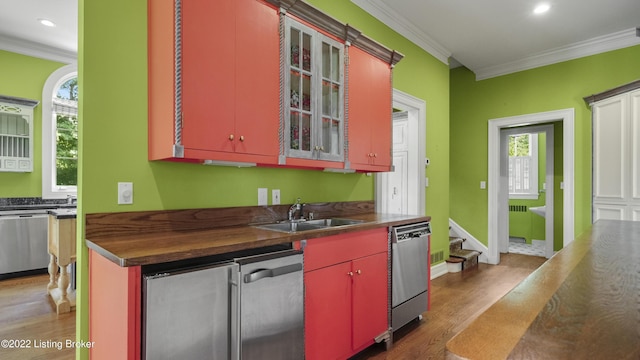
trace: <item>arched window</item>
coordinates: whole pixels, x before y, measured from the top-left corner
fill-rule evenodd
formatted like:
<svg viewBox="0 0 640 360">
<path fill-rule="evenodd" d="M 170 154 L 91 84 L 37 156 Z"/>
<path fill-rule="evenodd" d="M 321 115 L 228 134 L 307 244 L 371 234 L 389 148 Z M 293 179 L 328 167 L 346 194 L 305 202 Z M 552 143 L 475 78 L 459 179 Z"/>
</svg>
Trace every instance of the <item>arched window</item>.
<svg viewBox="0 0 640 360">
<path fill-rule="evenodd" d="M 77 67 L 74 63 L 63 67 L 53 72 L 46 81 L 43 91 L 42 110 L 42 198 L 64 198 L 68 196 L 76 196 L 77 190 L 78 144 L 78 100 Z"/>
</svg>

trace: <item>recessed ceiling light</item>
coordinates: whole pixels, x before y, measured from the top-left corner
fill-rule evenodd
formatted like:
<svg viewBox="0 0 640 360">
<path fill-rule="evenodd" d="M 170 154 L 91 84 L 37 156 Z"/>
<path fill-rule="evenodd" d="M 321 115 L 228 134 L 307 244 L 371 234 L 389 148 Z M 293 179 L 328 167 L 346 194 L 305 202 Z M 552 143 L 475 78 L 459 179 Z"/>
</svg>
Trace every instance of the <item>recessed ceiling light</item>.
<svg viewBox="0 0 640 360">
<path fill-rule="evenodd" d="M 38 19 L 38 20 L 42 25 L 50 27 L 55 27 L 56 25 L 55 23 L 50 20 L 46 19 Z"/>
<path fill-rule="evenodd" d="M 550 9 L 550 5 L 547 3 L 541 3 L 534 8 L 534 14 L 542 14 L 546 12 Z"/>
</svg>

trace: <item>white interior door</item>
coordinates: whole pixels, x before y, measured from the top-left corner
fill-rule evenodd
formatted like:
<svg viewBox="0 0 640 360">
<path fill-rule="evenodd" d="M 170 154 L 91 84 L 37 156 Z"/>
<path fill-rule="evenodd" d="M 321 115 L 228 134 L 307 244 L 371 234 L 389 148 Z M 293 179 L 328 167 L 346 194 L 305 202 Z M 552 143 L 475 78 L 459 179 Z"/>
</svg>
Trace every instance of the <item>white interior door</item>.
<svg viewBox="0 0 640 360">
<path fill-rule="evenodd" d="M 409 154 L 409 124 L 407 112 L 396 112 L 393 116 L 393 155 L 392 153 L 394 171 L 382 174 L 381 181 L 382 181 L 385 194 L 382 200 L 383 212 L 391 214 L 409 214 L 408 202 L 409 196 L 409 168 L 408 164 Z"/>
<path fill-rule="evenodd" d="M 427 183 L 425 176 L 426 120 L 426 103 L 421 100 L 394 88 L 393 93 L 393 108 L 401 111 L 394 112 L 393 119 L 393 152 L 392 157 L 396 171 L 385 173 L 376 173 L 375 178 L 375 187 L 376 211 L 382 213 L 398 213 L 413 215 L 425 215 L 425 187 Z"/>
</svg>

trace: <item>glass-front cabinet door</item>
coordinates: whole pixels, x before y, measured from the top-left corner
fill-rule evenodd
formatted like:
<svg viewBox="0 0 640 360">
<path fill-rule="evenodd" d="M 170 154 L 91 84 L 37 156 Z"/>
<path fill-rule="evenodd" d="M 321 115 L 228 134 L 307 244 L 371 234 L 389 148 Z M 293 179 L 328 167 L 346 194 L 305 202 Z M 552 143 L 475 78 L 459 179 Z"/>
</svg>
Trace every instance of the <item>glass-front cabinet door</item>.
<svg viewBox="0 0 640 360">
<path fill-rule="evenodd" d="M 284 91 L 285 117 L 285 148 L 287 157 L 335 161 L 344 161 L 344 117 L 343 113 L 344 91 L 344 61 L 343 57 L 344 45 L 290 18 L 286 18 L 285 49 L 285 87 Z"/>
</svg>

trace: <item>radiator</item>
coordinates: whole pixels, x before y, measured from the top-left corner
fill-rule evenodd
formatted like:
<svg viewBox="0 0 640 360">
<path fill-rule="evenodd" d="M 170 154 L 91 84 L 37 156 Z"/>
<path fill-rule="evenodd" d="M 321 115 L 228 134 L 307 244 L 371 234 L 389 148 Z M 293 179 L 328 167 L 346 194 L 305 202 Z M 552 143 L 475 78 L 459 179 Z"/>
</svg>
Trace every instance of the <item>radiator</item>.
<svg viewBox="0 0 640 360">
<path fill-rule="evenodd" d="M 509 212 L 526 212 L 528 211 L 528 207 L 525 205 L 509 205 Z"/>
</svg>

